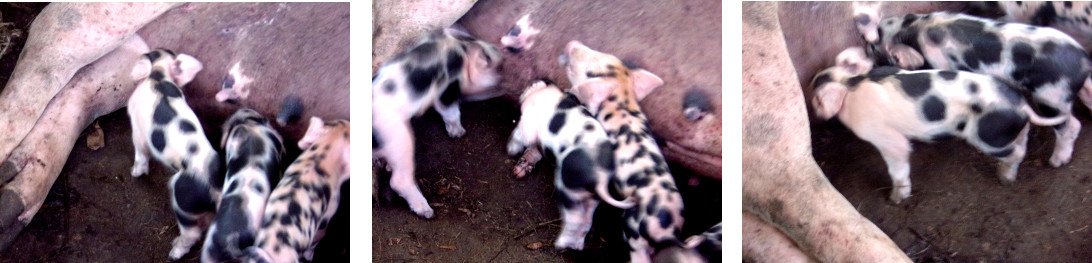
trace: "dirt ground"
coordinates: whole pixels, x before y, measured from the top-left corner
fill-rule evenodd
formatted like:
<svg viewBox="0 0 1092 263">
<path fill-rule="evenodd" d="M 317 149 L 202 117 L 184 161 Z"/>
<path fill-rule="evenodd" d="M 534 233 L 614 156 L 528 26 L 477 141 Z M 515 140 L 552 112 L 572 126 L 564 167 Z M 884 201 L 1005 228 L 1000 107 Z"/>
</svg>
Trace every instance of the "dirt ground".
<svg viewBox="0 0 1092 263">
<path fill-rule="evenodd" d="M 621 210 L 601 204 L 595 215 L 593 226 L 586 240 L 585 250 L 580 252 L 556 252 L 552 246 L 560 230 L 560 215 L 552 181 L 556 161 L 551 157 L 544 158 L 527 177 L 517 180 L 511 174 L 516 159 L 507 157 L 505 146 L 520 114 L 514 103 L 499 99 L 462 104 L 462 119 L 468 135 L 458 139 L 449 138 L 439 115 L 432 110 L 412 122 L 416 139 L 416 176 L 423 193 L 436 212 L 436 218 L 431 220 L 421 219 L 411 212 L 405 202 L 388 188 L 380 191 L 392 195 L 394 202 L 373 202 L 372 259 L 377 262 L 623 262 L 628 258 L 628 246 L 622 237 Z M 684 237 L 701 232 L 721 221 L 721 182 L 704 179 L 696 188 L 685 183 L 694 174 L 675 164 L 669 164 L 682 193 L 686 207 Z"/>
<path fill-rule="evenodd" d="M 1079 118 L 1085 126 L 1077 140 L 1072 162 L 1060 168 L 1052 168 L 1048 161 L 1053 149 L 1054 134 L 1051 128 L 1034 127 L 1030 133 L 1027 155 L 1019 170 L 1018 178 L 1013 185 L 1002 185 L 996 175 L 997 160 L 956 139 L 929 144 L 915 143 L 911 163 L 912 196 L 896 206 L 888 200 L 891 182 L 884 163 L 878 151 L 870 144 L 859 139 L 840 124 L 828 123 L 813 129 L 814 154 L 821 167 L 832 183 L 863 214 L 890 236 L 916 262 L 1086 262 L 1092 255 L 1092 177 L 1092 129 L 1088 128 L 1090 116 L 1083 106 L 1076 106 Z"/>
<path fill-rule="evenodd" d="M 151 165 L 149 173 L 139 178 L 132 178 L 129 174 L 133 160 L 133 151 L 128 117 L 123 109 L 98 119 L 99 123 L 105 134 L 105 147 L 97 150 L 87 148 L 84 136 L 77 142 L 60 176 L 52 188 L 40 211 L 6 251 L 0 251 L 0 262 L 165 262 L 171 246 L 171 240 L 178 235 L 178 227 L 169 203 L 167 181 L 173 173 L 157 163 Z M 316 249 L 314 262 L 348 262 L 349 228 L 348 216 L 349 182 L 343 186 L 339 210 L 330 223 L 326 236 Z M 43 6 L 39 4 L 21 5 L 0 4 L 4 22 L 15 22 L 18 28 L 25 30 Z M 0 60 L 0 88 L 8 81 L 25 38 L 20 38 L 14 51 Z M 200 243 L 178 262 L 199 262 Z M 291 149 L 285 159 L 292 160 L 299 154 L 299 149 Z M 219 137 L 220 131 L 205 131 L 212 138 Z M 295 145 L 294 141 L 285 145 Z"/>
<path fill-rule="evenodd" d="M 600 204 L 583 251 L 558 252 L 552 247 L 561 227 L 560 214 L 553 184 L 556 161 L 550 156 L 540 161 L 533 173 L 522 179 L 514 179 L 512 172 L 516 158 L 506 156 L 506 145 L 520 113 L 514 99 L 501 98 L 461 104 L 462 120 L 467 132 L 463 138 L 449 139 L 440 116 L 432 109 L 412 121 L 415 138 L 416 181 L 436 213 L 436 219 L 421 219 L 411 212 L 402 198 L 388 191 L 393 200 L 388 203 L 382 195 L 372 205 L 372 259 L 378 262 L 622 262 L 628 259 L 628 246 L 622 237 L 621 210 Z M 543 77 L 549 67 L 556 67 L 557 54 L 545 50 L 561 50 L 565 42 L 555 40 L 562 35 L 571 39 L 580 39 L 579 35 L 606 32 L 604 28 L 576 27 L 549 31 L 550 21 L 542 24 L 542 39 L 555 39 L 550 41 L 539 40 L 532 51 L 521 53 L 519 59 L 506 59 L 502 66 L 500 87 L 518 95 L 521 80 Z M 669 164 L 686 204 L 684 237 L 701 232 L 722 220 L 721 181 L 704 179 L 696 188 L 686 184 L 694 173 L 676 164 Z M 459 21 L 472 24 L 482 39 L 497 39 L 512 24 L 505 24 L 490 14 L 473 19 L 473 9 Z M 665 36 L 702 40 L 710 37 L 704 26 L 695 31 L 692 23 L 684 19 L 679 27 L 687 30 L 664 30 L 671 27 L 660 24 L 637 24 L 633 28 L 651 28 Z M 542 9 L 535 12 L 563 14 L 577 8 L 618 16 L 631 13 L 640 15 L 632 5 L 612 11 L 589 2 L 590 6 L 578 4 L 560 7 L 542 3 Z M 504 8 L 522 5 L 506 1 L 497 3 L 490 12 L 516 12 Z M 646 53 L 665 52 L 635 41 L 631 45 L 642 45 L 641 49 L 618 47 L 635 53 L 648 49 Z M 667 5 L 671 15 L 683 15 L 691 6 Z M 679 66 L 669 70 L 695 73 L 686 69 L 695 65 Z M 619 17 L 597 18 L 607 21 L 620 21 Z M 386 180 L 380 177 L 379 184 L 389 190 Z M 484 32 L 497 33 L 496 38 L 485 36 Z M 693 46 L 702 47 L 715 42 L 703 42 Z M 596 16 L 584 16 L 583 19 L 594 20 Z M 537 51 L 542 57 L 532 56 Z M 538 4 L 523 3 L 530 7 Z"/>
</svg>

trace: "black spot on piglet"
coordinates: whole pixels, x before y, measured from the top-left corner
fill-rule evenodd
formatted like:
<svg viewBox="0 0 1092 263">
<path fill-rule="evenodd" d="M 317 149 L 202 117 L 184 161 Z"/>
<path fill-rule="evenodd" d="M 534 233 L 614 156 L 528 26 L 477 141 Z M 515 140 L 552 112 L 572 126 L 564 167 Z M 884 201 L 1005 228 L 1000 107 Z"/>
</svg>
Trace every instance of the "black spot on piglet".
<svg viewBox="0 0 1092 263">
<path fill-rule="evenodd" d="M 564 113 L 558 113 L 553 116 L 553 117 L 550 122 L 548 128 L 551 133 L 556 134 L 557 134 L 561 127 L 564 125 L 566 117 Z"/>
<path fill-rule="evenodd" d="M 196 129 L 195 125 L 191 122 L 187 120 L 181 120 L 179 124 L 179 129 L 184 133 L 192 133 L 196 131 Z"/>
<path fill-rule="evenodd" d="M 935 96 L 929 96 L 923 101 L 922 106 L 922 111 L 927 121 L 933 122 L 943 120 L 945 116 L 946 111 L 946 107 L 943 101 Z M 972 108 L 976 106 L 978 105 L 972 105 Z"/>
<path fill-rule="evenodd" d="M 596 184 L 595 165 L 588 152 L 582 149 L 575 149 L 563 158 L 559 165 L 560 166 L 562 183 L 566 188 L 575 189 L 586 189 L 592 187 Z"/>
<path fill-rule="evenodd" d="M 896 74 L 895 79 L 899 80 L 900 84 L 899 86 L 903 89 L 906 94 L 913 98 L 919 98 L 931 89 L 931 82 L 930 75 L 925 73 L 918 73 L 914 74 Z"/>
<path fill-rule="evenodd" d="M 177 116 L 176 112 L 170 105 L 165 97 L 159 101 L 154 110 L 153 115 L 153 123 L 156 125 L 166 125 Z"/>
<path fill-rule="evenodd" d="M 155 70 L 150 73 L 149 77 L 153 80 L 157 81 L 161 81 L 165 79 L 165 76 L 162 71 Z"/>
<path fill-rule="evenodd" d="M 993 111 L 987 113 L 978 120 L 978 135 L 981 140 L 991 146 L 997 148 L 1004 147 L 1013 141 L 1026 124 L 1027 120 L 1025 116 L 1021 116 L 1013 111 Z"/>
<path fill-rule="evenodd" d="M 161 129 L 154 129 L 151 135 L 151 142 L 156 151 L 162 153 L 166 145 L 166 139 L 164 133 Z"/>
<path fill-rule="evenodd" d="M 178 87 L 173 83 L 169 81 L 160 81 L 155 84 L 154 87 L 157 91 L 167 97 L 178 98 L 182 97 L 182 94 Z"/>
<path fill-rule="evenodd" d="M 946 80 L 953 80 L 957 77 L 958 73 L 958 72 L 950 70 L 943 70 L 939 72 L 938 73 L 939 76 Z"/>
<path fill-rule="evenodd" d="M 580 101 L 579 100 L 576 96 L 571 93 L 566 92 L 564 96 L 561 100 L 557 106 L 558 110 L 565 110 L 573 108 L 581 105 Z"/>
</svg>

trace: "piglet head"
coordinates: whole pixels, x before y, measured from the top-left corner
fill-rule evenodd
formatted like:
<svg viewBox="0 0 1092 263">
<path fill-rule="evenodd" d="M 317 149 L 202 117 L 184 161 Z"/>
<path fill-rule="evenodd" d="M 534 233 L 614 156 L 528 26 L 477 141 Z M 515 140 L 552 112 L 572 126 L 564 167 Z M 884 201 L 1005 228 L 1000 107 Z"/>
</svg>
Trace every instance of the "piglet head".
<svg viewBox="0 0 1092 263">
<path fill-rule="evenodd" d="M 197 73 L 203 69 L 202 63 L 192 56 L 185 54 L 179 54 L 167 49 L 156 49 L 144 54 L 143 59 L 139 60 L 132 70 L 131 75 L 134 79 L 142 80 L 149 77 L 157 68 L 161 72 L 168 74 L 170 78 L 176 85 L 180 87 L 185 85 L 193 79 Z"/>
<path fill-rule="evenodd" d="M 870 43 L 875 42 L 880 39 L 878 33 L 880 21 L 880 9 L 883 2 L 865 2 L 855 1 L 853 4 L 854 11 L 853 18 L 854 23 L 866 41 Z"/>
<path fill-rule="evenodd" d="M 895 38 L 901 34 L 897 34 L 903 29 L 903 21 L 910 21 L 918 19 L 916 14 L 908 14 L 902 17 L 892 17 L 886 18 L 879 22 L 875 29 L 871 31 L 860 30 L 865 39 L 869 39 L 872 32 L 878 35 L 871 37 L 876 40 L 868 40 L 868 46 L 866 52 L 867 57 L 871 57 L 877 66 L 895 66 L 900 68 L 913 70 L 923 67 L 925 62 L 921 53 L 909 46 L 901 43 Z"/>
<path fill-rule="evenodd" d="M 505 49 L 511 53 L 516 54 L 529 49 L 534 45 L 536 36 L 540 31 L 530 25 L 530 13 L 520 18 L 515 25 L 513 25 L 505 35 L 501 37 L 500 43 Z"/>
<path fill-rule="evenodd" d="M 460 41 L 462 45 L 466 47 L 466 56 L 463 62 L 463 69 L 461 78 L 464 82 L 461 85 L 460 89 L 463 101 L 478 101 L 496 97 L 503 94 L 503 91 L 495 88 L 500 79 L 498 71 L 503 58 L 502 54 L 498 48 L 492 44 L 475 38 L 464 32 L 458 29 L 452 28 L 445 28 L 444 33 Z"/>
<path fill-rule="evenodd" d="M 298 141 L 298 146 L 305 151 L 314 144 L 320 143 L 330 149 L 326 156 L 330 156 L 320 164 L 328 169 L 335 169 L 329 171 L 336 174 L 342 182 L 349 179 L 350 175 L 350 144 L 349 146 L 350 122 L 347 120 L 337 120 L 326 122 L 317 117 L 310 118 L 310 124 L 304 136 Z"/>
<path fill-rule="evenodd" d="M 874 64 L 872 60 L 868 58 L 864 49 L 860 47 L 850 47 L 840 53 L 836 57 L 836 67 L 840 68 L 848 75 L 858 75 L 867 72 L 872 68 Z"/>
<path fill-rule="evenodd" d="M 202 63 L 195 58 L 187 54 L 179 54 L 175 59 L 171 65 L 171 73 L 174 78 L 177 85 L 181 86 L 185 85 L 194 79 L 197 73 L 203 69 Z"/>
<path fill-rule="evenodd" d="M 662 79 L 647 70 L 631 68 L 614 56 L 593 50 L 576 40 L 567 43 L 564 55 L 559 57 L 559 61 L 566 69 L 566 73 L 573 86 L 573 91 L 595 114 L 599 104 L 616 88 L 620 88 L 622 84 L 628 84 L 632 87 L 637 99 L 641 100 L 664 83 Z"/>
</svg>

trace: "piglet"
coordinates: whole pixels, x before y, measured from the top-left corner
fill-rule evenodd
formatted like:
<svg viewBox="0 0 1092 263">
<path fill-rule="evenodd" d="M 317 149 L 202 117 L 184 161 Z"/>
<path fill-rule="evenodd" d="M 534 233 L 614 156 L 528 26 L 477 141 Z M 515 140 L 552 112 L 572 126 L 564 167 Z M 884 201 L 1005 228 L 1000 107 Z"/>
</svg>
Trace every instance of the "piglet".
<svg viewBox="0 0 1092 263">
<path fill-rule="evenodd" d="M 181 88 L 192 79 L 202 68 L 202 64 L 193 57 L 164 49 L 157 49 L 145 54 L 132 71 L 132 75 L 142 80 L 129 99 L 127 111 L 132 125 L 132 132 L 135 155 L 131 174 L 135 178 L 147 173 L 149 155 L 168 167 L 178 171 L 169 181 L 173 207 L 179 224 L 180 236 L 174 239 L 169 257 L 173 260 L 180 258 L 190 250 L 212 218 L 218 204 L 224 180 L 223 165 L 218 154 L 206 137 L 194 112 L 187 104 Z"/>
<path fill-rule="evenodd" d="M 222 262 L 243 257 L 246 249 L 253 244 L 263 216 L 266 202 L 270 194 L 271 186 L 279 180 L 281 173 L 278 167 L 285 150 L 281 136 L 271 128 L 269 120 L 252 109 L 243 108 L 236 111 L 223 125 L 223 133 L 221 142 L 227 161 L 226 185 L 212 225 L 210 227 L 203 246 L 202 262 Z"/>
<path fill-rule="evenodd" d="M 836 59 L 837 65 L 820 72 L 811 83 L 817 95 L 811 100 L 818 118 L 825 120 L 836 117 L 859 137 L 877 147 L 885 160 L 894 186 L 889 198 L 897 204 L 910 195 L 909 165 L 910 139 L 929 142 L 952 137 L 964 138 L 969 144 L 1001 161 L 997 176 L 1006 184 L 1015 181 L 1018 166 L 1025 155 L 1029 122 L 1042 126 L 1051 126 L 1063 123 L 1068 117 L 1043 118 L 1036 114 L 1012 84 L 995 77 L 967 72 L 946 70 L 928 70 L 908 71 L 893 67 L 873 67 L 862 48 L 854 47 L 841 52 Z"/>
<path fill-rule="evenodd" d="M 631 200 L 617 201 L 608 193 L 608 187 L 612 186 L 617 187 L 618 181 L 615 173 L 614 156 L 609 137 L 600 124 L 572 93 L 563 92 L 555 86 L 538 80 L 521 95 L 521 118 L 508 144 L 508 155 L 516 155 L 529 146 L 539 145 L 552 151 L 558 162 L 554 182 L 560 197 L 560 208 L 563 218 L 563 229 L 555 244 L 558 249 L 569 248 L 579 250 L 583 249 L 584 239 L 591 226 L 593 214 L 600 199 L 613 206 L 625 209 L 633 207 L 635 203 Z M 519 166 L 536 163 L 539 159 L 526 159 L 526 154 L 517 166 L 517 177 L 521 170 Z M 537 148 L 533 147 L 527 150 L 537 152 Z M 531 155 L 541 157 L 540 153 Z"/>
<path fill-rule="evenodd" d="M 266 203 L 261 229 L 258 233 L 255 245 L 247 249 L 249 258 L 246 262 L 298 262 L 301 256 L 310 262 L 314 248 L 324 235 L 325 228 L 337 210 L 341 185 L 349 179 L 350 163 L 349 146 L 350 123 L 346 120 L 339 120 L 324 122 L 317 117 L 312 117 L 307 132 L 297 145 L 304 151 L 289 167 Z"/>
</svg>

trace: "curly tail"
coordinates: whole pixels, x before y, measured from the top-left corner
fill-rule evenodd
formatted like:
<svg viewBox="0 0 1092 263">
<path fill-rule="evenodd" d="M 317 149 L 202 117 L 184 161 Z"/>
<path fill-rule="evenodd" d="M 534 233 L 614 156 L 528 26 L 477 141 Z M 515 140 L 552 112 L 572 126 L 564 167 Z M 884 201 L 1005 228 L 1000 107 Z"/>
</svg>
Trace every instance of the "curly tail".
<svg viewBox="0 0 1092 263">
<path fill-rule="evenodd" d="M 1058 125 L 1063 123 L 1069 119 L 1069 115 L 1061 115 L 1049 118 L 1043 117 L 1034 112 L 1032 108 L 1026 104 L 1021 107 L 1020 110 L 1024 111 L 1029 117 L 1030 122 L 1038 126 L 1053 126 Z"/>
<path fill-rule="evenodd" d="M 595 189 L 596 192 L 603 201 L 615 207 L 622 209 L 626 209 L 634 207 L 636 203 L 632 200 L 634 197 L 630 197 L 625 200 L 620 201 L 613 198 L 609 193 L 607 187 L 607 183 L 597 183 Z"/>
</svg>

